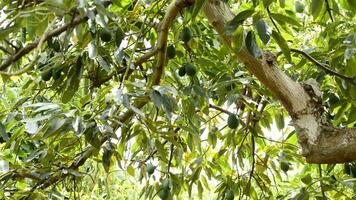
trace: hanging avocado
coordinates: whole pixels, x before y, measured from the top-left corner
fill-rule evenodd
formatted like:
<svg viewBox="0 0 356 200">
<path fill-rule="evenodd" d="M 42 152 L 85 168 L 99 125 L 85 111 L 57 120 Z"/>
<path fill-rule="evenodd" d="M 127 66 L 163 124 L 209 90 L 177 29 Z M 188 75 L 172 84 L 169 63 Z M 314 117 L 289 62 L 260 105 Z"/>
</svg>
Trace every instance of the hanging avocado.
<svg viewBox="0 0 356 200">
<path fill-rule="evenodd" d="M 234 194 L 232 190 L 230 188 L 225 194 L 225 199 L 228 200 L 233 200 L 234 198 Z"/>
<path fill-rule="evenodd" d="M 112 34 L 111 34 L 110 30 L 106 29 L 102 29 L 100 32 L 100 39 L 104 42 L 110 42 L 112 38 Z"/>
<path fill-rule="evenodd" d="M 150 163 L 147 165 L 146 171 L 148 175 L 152 175 L 154 172 L 156 168 L 155 166 Z"/>
<path fill-rule="evenodd" d="M 158 195 L 160 198 L 160 199 L 164 200 L 168 199 L 170 191 L 171 190 L 165 189 L 161 189 L 158 194 Z"/>
<path fill-rule="evenodd" d="M 283 172 L 287 172 L 288 171 L 290 167 L 289 168 L 289 163 L 285 161 L 282 160 L 280 163 L 280 167 Z"/>
<path fill-rule="evenodd" d="M 178 71 L 178 75 L 182 77 L 185 76 L 186 72 L 185 67 L 183 66 L 181 67 L 180 67 Z"/>
<path fill-rule="evenodd" d="M 167 56 L 169 59 L 173 59 L 175 57 L 176 53 L 175 46 L 173 45 L 171 45 L 167 47 Z"/>
<path fill-rule="evenodd" d="M 192 33 L 190 29 L 191 28 L 186 27 L 184 28 L 183 29 L 180 35 L 181 40 L 185 43 L 186 43 L 190 41 L 192 37 Z"/>
<path fill-rule="evenodd" d="M 228 118 L 228 124 L 229 128 L 234 129 L 236 129 L 238 127 L 239 121 L 236 116 L 235 114 L 230 114 Z"/>
<path fill-rule="evenodd" d="M 186 74 L 189 76 L 194 76 L 196 74 L 196 70 L 195 66 L 191 63 L 185 63 L 184 65 Z"/>
</svg>

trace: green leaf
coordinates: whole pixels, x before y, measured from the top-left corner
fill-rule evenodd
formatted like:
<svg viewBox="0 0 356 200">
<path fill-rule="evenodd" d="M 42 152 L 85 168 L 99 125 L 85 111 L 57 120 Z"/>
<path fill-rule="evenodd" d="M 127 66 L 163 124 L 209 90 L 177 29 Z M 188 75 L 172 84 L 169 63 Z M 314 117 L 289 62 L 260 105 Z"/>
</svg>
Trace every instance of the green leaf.
<svg viewBox="0 0 356 200">
<path fill-rule="evenodd" d="M 281 14 L 277 13 L 271 13 L 270 16 L 280 24 L 282 24 L 282 25 L 286 23 L 300 27 L 301 26 L 299 22 L 295 19 L 291 17 Z"/>
<path fill-rule="evenodd" d="M 274 0 L 263 0 L 263 4 L 265 8 L 269 7 L 270 5 L 273 1 Z"/>
<path fill-rule="evenodd" d="M 279 0 L 279 3 L 282 8 L 286 7 L 285 6 L 285 0 Z"/>
<path fill-rule="evenodd" d="M 135 170 L 132 166 L 128 166 L 126 170 L 128 174 L 132 176 L 133 178 L 135 175 Z"/>
<path fill-rule="evenodd" d="M 282 113 L 279 113 L 275 115 L 276 119 L 275 117 L 277 128 L 281 130 L 283 129 L 285 125 L 284 121 L 284 117 Z"/>
<path fill-rule="evenodd" d="M 243 26 L 239 26 L 235 31 L 233 34 L 232 38 L 231 47 L 236 51 L 240 51 L 244 44 L 245 35 L 244 32 Z"/>
<path fill-rule="evenodd" d="M 8 140 L 9 142 L 9 138 L 7 133 L 6 132 L 5 126 L 0 122 L 0 136 L 3 140 L 7 142 Z"/>
<path fill-rule="evenodd" d="M 312 182 L 312 178 L 310 174 L 305 175 L 302 179 L 301 177 L 301 181 L 305 184 L 308 185 Z"/>
<path fill-rule="evenodd" d="M 206 0 L 196 0 L 196 3 L 195 1 L 192 13 L 192 19 L 195 20 L 195 18 L 198 14 Z"/>
<path fill-rule="evenodd" d="M 267 44 L 270 40 L 272 32 L 272 29 L 266 21 L 262 19 L 261 19 L 256 22 L 256 29 L 260 38 L 264 44 Z"/>
<path fill-rule="evenodd" d="M 105 147 L 103 152 L 102 159 L 102 163 L 104 168 L 107 173 L 110 171 L 111 162 L 111 158 L 113 154 L 114 153 L 110 150 L 106 148 Z"/>
<path fill-rule="evenodd" d="M 351 11 L 356 12 L 356 1 L 354 0 L 347 0 L 348 3 Z"/>
<path fill-rule="evenodd" d="M 241 25 L 242 25 L 243 21 L 252 16 L 253 13 L 254 15 L 254 9 L 250 9 L 242 11 L 235 16 L 232 20 L 227 23 L 225 29 L 227 34 L 233 34 L 238 26 Z"/>
<path fill-rule="evenodd" d="M 44 139 L 54 135 L 60 132 L 60 130 L 63 126 L 67 120 L 63 119 L 54 118 L 50 120 L 47 125 L 50 127 L 45 131 L 43 138 L 44 136 Z"/>
<path fill-rule="evenodd" d="M 256 42 L 255 35 L 253 31 L 249 31 L 247 34 L 245 41 L 245 43 L 246 47 L 249 52 L 253 57 L 258 58 L 262 56 L 262 52 L 260 48 L 258 46 Z"/>
<path fill-rule="evenodd" d="M 159 108 L 161 107 L 162 103 L 162 98 L 161 94 L 157 91 L 156 90 L 152 90 L 149 95 L 151 100 L 152 100 L 156 107 Z"/>
<path fill-rule="evenodd" d="M 277 32 L 273 30 L 272 32 L 272 36 L 275 40 L 281 49 L 283 53 L 286 57 L 289 63 L 290 61 L 291 63 L 291 58 L 290 49 L 287 43 L 283 37 Z"/>
<path fill-rule="evenodd" d="M 312 0 L 311 7 L 311 13 L 313 16 L 315 20 L 319 15 L 322 9 L 324 2 L 325 1 L 317 0 Z"/>
<path fill-rule="evenodd" d="M 83 63 L 82 58 L 80 55 L 77 59 L 77 60 L 76 64 L 71 67 L 69 73 L 69 77 L 67 81 L 65 90 L 62 95 L 62 102 L 65 103 L 69 102 L 77 91 L 78 91 L 79 85 L 82 77 L 83 71 Z"/>
</svg>

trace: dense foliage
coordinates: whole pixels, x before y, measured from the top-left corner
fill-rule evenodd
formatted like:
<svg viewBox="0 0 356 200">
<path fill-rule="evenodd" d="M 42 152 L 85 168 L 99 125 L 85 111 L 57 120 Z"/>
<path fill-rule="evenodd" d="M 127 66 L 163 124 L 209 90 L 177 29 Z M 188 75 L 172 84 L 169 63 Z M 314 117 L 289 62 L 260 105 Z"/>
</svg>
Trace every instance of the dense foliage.
<svg viewBox="0 0 356 200">
<path fill-rule="evenodd" d="M 0 174 L 0 199 L 165 199 L 290 199 L 351 199 L 355 191 L 356 163 L 318 165 L 306 164 L 299 151 L 297 137 L 286 112 L 281 105 L 262 84 L 247 72 L 243 64 L 237 60 L 200 11 L 204 0 L 198 0 L 180 12 L 170 27 L 166 52 L 159 47 L 160 24 L 166 13 L 169 0 L 114 0 L 110 1 L 2 0 L 0 4 L 0 67 L 2 79 L 0 93 L 0 158 L 2 162 Z M 356 2 L 352 0 L 225 0 L 237 16 L 225 27 L 227 34 L 233 35 L 232 48 L 246 47 L 253 56 L 260 57 L 263 51 L 276 52 L 278 65 L 294 79 L 301 82 L 311 78 L 316 79 L 321 86 L 327 119 L 336 126 L 353 127 L 356 121 L 356 19 Z M 160 71 L 157 67 L 162 60 L 165 67 Z M 159 55 L 163 50 L 163 61 Z"/>
</svg>

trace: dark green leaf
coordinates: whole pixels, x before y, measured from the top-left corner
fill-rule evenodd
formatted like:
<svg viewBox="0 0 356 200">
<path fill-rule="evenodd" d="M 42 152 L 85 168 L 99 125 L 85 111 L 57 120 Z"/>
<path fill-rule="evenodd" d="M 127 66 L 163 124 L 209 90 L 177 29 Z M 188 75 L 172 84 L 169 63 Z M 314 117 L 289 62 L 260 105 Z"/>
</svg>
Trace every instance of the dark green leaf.
<svg viewBox="0 0 356 200">
<path fill-rule="evenodd" d="M 272 29 L 266 21 L 262 19 L 261 19 L 256 22 L 256 29 L 260 38 L 264 44 L 267 44 L 270 40 L 272 32 Z"/>
<path fill-rule="evenodd" d="M 280 24 L 284 24 L 287 23 L 292 25 L 299 26 L 297 27 L 301 26 L 299 22 L 295 19 L 285 15 L 277 13 L 271 13 L 270 16 Z"/>
<path fill-rule="evenodd" d="M 43 136 L 45 138 L 47 138 L 56 134 L 60 132 L 61 128 L 62 128 L 66 121 L 65 119 L 61 119 L 55 118 L 51 120 L 48 123 L 49 128 L 46 130 Z"/>
<path fill-rule="evenodd" d="M 315 20 L 318 17 L 323 7 L 324 1 L 318 0 L 312 0 L 311 7 L 311 12 Z"/>
<path fill-rule="evenodd" d="M 0 122 L 0 137 L 5 141 L 9 141 L 9 138 L 7 133 L 6 132 L 5 126 Z"/>
<path fill-rule="evenodd" d="M 253 31 L 249 31 L 247 34 L 245 41 L 245 43 L 246 47 L 249 52 L 253 57 L 258 58 L 262 56 L 262 52 L 258 45 L 257 45 L 254 32 Z"/>
<path fill-rule="evenodd" d="M 241 25 L 242 25 L 243 21 L 252 16 L 253 13 L 254 15 L 254 9 L 250 9 L 242 11 L 235 16 L 232 20 L 228 22 L 225 28 L 227 34 L 233 34 L 238 26 Z"/>
</svg>

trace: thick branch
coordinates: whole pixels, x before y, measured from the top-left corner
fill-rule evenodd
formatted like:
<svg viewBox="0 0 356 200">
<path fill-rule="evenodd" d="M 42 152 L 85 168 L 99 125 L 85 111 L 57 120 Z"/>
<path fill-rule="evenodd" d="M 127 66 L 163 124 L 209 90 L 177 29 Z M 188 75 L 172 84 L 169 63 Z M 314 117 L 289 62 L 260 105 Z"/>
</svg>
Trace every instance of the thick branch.
<svg viewBox="0 0 356 200">
<path fill-rule="evenodd" d="M 295 82 L 282 71 L 278 67 L 275 60 L 275 56 L 267 51 L 261 60 L 254 58 L 244 47 L 241 51 L 234 52 L 239 60 L 244 63 L 249 72 L 256 76 L 260 82 L 264 84 L 280 101 L 292 117 L 294 127 L 295 127 L 299 142 L 302 147 L 302 153 L 306 158 L 307 162 L 314 163 L 336 163 L 356 160 L 356 129 L 345 129 L 335 128 L 330 124 L 326 123 L 323 114 L 323 108 L 321 104 L 319 86 L 315 80 L 311 79 L 302 84 Z M 219 0 L 208 0 L 204 6 L 204 13 L 215 29 L 221 36 L 224 40 L 226 44 L 230 47 L 232 38 L 224 32 L 225 24 L 233 18 L 233 15 L 227 6 Z"/>
</svg>

